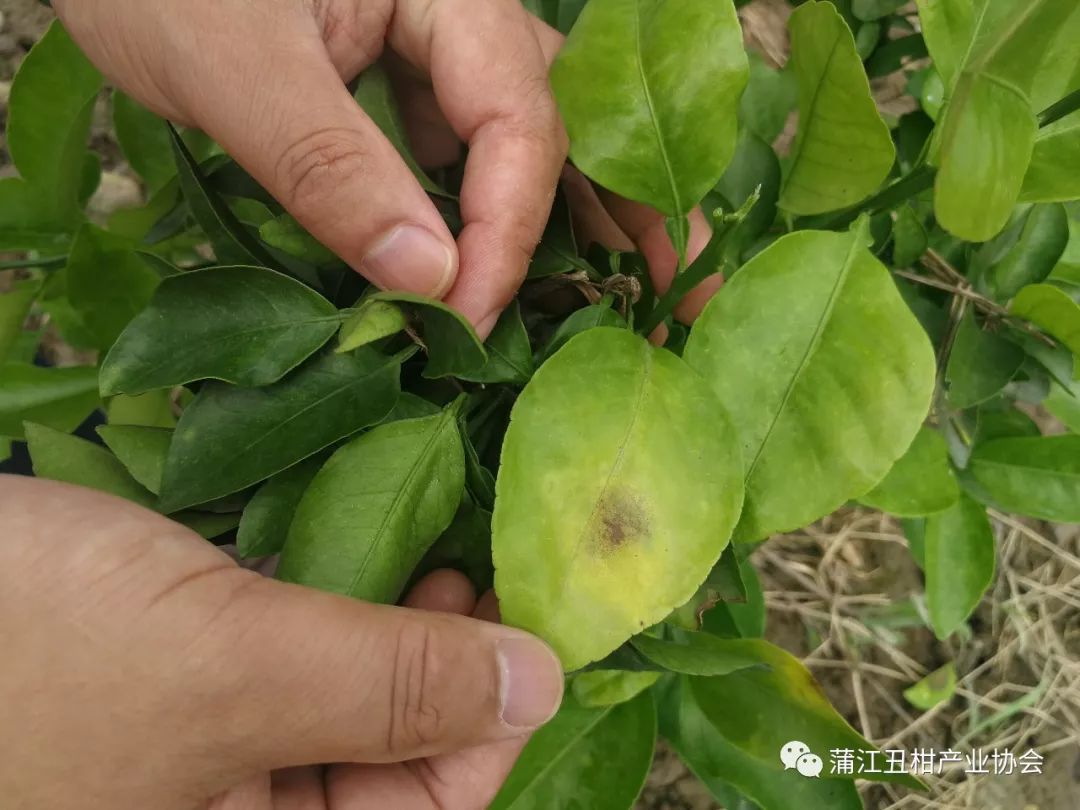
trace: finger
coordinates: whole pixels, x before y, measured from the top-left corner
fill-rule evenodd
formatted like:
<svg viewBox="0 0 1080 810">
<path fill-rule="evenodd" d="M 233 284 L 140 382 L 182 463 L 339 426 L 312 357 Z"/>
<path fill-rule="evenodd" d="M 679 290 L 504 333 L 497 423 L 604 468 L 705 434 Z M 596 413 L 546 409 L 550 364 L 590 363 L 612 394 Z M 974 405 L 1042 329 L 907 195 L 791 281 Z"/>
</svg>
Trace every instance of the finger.
<svg viewBox="0 0 1080 810">
<path fill-rule="evenodd" d="M 446 119 L 469 149 L 461 193 L 461 210 L 464 227 L 458 238 L 460 273 L 445 300 L 465 314 L 485 336 L 521 283 L 548 216 L 559 172 L 566 156 L 566 139 L 547 80 L 547 64 L 533 33 L 529 15 L 517 0 L 399 0 L 389 39 L 395 51 L 431 75 L 435 94 Z"/>
<path fill-rule="evenodd" d="M 271 790 L 273 798 L 273 810 L 327 810 L 327 799 L 321 766 L 306 766 L 308 767 L 288 768 L 275 771 L 271 774 Z"/>
<path fill-rule="evenodd" d="M 469 579 L 462 573 L 448 569 L 441 569 L 432 572 L 420 580 L 409 593 L 403 603 L 407 607 L 438 612 L 450 613 L 466 616 L 471 614 L 476 604 L 476 593 Z"/>
<path fill-rule="evenodd" d="M 457 249 L 440 215 L 391 144 L 348 93 L 311 19 L 297 29 L 286 28 L 281 41 L 262 42 L 257 50 L 240 47 L 221 73 L 229 80 L 214 82 L 189 102 L 191 118 L 217 141 L 286 207 L 289 212 L 318 239 L 376 285 L 439 297 L 453 285 L 457 266 Z M 284 74 L 267 62 L 272 58 L 290 65 Z M 272 73 L 279 76 L 268 93 L 264 77 Z"/>
<path fill-rule="evenodd" d="M 486 742 L 517 737 L 549 719 L 562 695 L 562 671 L 556 656 L 545 644 L 523 632 L 458 616 L 376 605 L 269 580 L 253 579 L 237 590 L 228 610 L 229 621 L 220 624 L 195 654 L 234 675 L 218 685 L 215 699 L 224 713 L 222 746 L 242 758 L 247 768 L 268 769 L 321 762 L 393 762 L 457 750 Z"/>
<path fill-rule="evenodd" d="M 501 616 L 498 601 L 496 596 L 494 590 L 488 590 L 479 599 L 473 613 L 473 617 L 479 619 L 497 624 L 501 622 Z"/>
</svg>

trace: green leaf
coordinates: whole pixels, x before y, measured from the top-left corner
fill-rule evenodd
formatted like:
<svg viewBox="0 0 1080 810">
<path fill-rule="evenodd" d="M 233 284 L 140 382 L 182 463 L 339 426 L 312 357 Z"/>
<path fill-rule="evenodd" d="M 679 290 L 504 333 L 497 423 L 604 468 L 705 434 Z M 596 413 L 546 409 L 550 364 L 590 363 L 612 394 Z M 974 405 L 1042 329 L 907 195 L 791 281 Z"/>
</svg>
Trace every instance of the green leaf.
<svg viewBox="0 0 1080 810">
<path fill-rule="evenodd" d="M 163 472 L 172 437 L 174 431 L 161 428 L 126 425 L 104 425 L 97 428 L 97 432 L 134 479 L 145 488 L 156 495 L 160 493 Z"/>
<path fill-rule="evenodd" d="M 93 489 L 121 497 L 149 508 L 154 508 L 155 497 L 137 483 L 118 460 L 104 448 L 85 440 L 45 426 L 26 422 L 26 437 L 35 475 L 39 477 L 59 481 Z"/>
<path fill-rule="evenodd" d="M 904 698 L 912 705 L 924 711 L 928 711 L 941 703 L 949 700 L 954 696 L 957 685 L 957 678 L 955 668 L 952 662 L 948 663 L 924 677 L 903 692 Z"/>
<path fill-rule="evenodd" d="M 560 273 L 569 272 L 585 264 L 579 257 L 570 211 L 565 196 L 560 190 L 556 194 L 544 233 L 529 265 L 528 278 L 538 278 Z"/>
<path fill-rule="evenodd" d="M 793 214 L 807 215 L 840 209 L 858 202 L 873 193 L 886 178 L 895 160 L 895 150 L 889 130 L 877 111 L 850 29 L 831 3 L 812 0 L 798 8 L 790 18 L 792 64 L 799 83 L 799 129 L 779 201 L 780 207 Z"/>
<path fill-rule="evenodd" d="M 793 740 L 801 741 L 820 756 L 834 749 L 874 750 L 874 746 L 854 730 L 829 703 L 821 688 L 802 664 L 784 650 L 761 640 L 730 641 L 766 666 L 739 670 L 724 676 L 689 679 L 695 700 L 716 731 L 735 747 L 758 762 L 767 762 L 779 770 L 781 749 Z M 868 780 L 893 782 L 917 788 L 920 782 L 908 774 L 864 773 L 859 776 Z"/>
<path fill-rule="evenodd" d="M 170 137 L 164 121 L 156 115 L 119 90 L 115 90 L 112 95 L 113 123 L 117 140 L 129 164 L 145 183 L 147 190 L 151 195 L 158 191 L 176 175 L 176 170 Z"/>
<path fill-rule="evenodd" d="M 596 327 L 575 337 L 538 370 L 515 404 L 503 445 L 493 523 L 496 585 L 504 622 L 538 634 L 554 647 L 569 671 L 610 653 L 633 634 L 657 622 L 692 596 L 725 548 L 741 504 L 741 460 L 722 408 L 705 384 L 676 357 L 626 330 Z"/>
<path fill-rule="evenodd" d="M 972 0 L 916 0 L 922 29 L 936 69 L 946 84 L 952 85 L 963 64 L 974 28 L 974 9 Z"/>
<path fill-rule="evenodd" d="M 1035 141 L 1032 157 L 1025 176 L 1020 197 L 1020 202 L 1065 202 L 1080 198 L 1080 111 L 1040 129 Z"/>
<path fill-rule="evenodd" d="M 983 281 L 990 295 L 999 300 L 1007 300 L 1017 294 L 1023 287 L 1045 281 L 1064 253 L 1069 241 L 1070 234 L 1067 213 L 1061 204 L 1035 205 L 1026 217 L 1019 238 L 1004 258 L 986 271 Z"/>
<path fill-rule="evenodd" d="M 453 198 L 450 194 L 429 178 L 412 155 L 404 125 L 402 121 L 389 76 L 384 68 L 378 61 L 365 68 L 356 81 L 356 86 L 353 94 L 355 99 L 370 119 L 375 123 L 397 151 L 424 190 L 432 194 L 444 197 Z"/>
<path fill-rule="evenodd" d="M 978 604 L 993 579 L 995 563 L 993 533 L 984 507 L 963 492 L 957 503 L 947 510 L 927 518 L 924 539 L 924 568 L 926 576 L 926 599 L 933 629 L 938 638 L 944 640 L 959 628 Z"/>
<path fill-rule="evenodd" d="M 168 511 L 174 511 L 230 494 L 267 478 L 363 428 L 376 423 L 389 413 L 399 393 L 399 361 L 367 349 L 348 355 L 327 355 L 311 361 L 278 383 L 254 390 L 215 383 L 205 384 L 178 423 L 164 473 L 161 501 Z"/>
<path fill-rule="evenodd" d="M 893 263 L 898 267 L 909 267 L 915 264 L 922 256 L 929 246 L 928 236 L 924 226 L 910 205 L 906 204 L 897 209 L 893 232 L 894 243 L 893 254 Z"/>
<path fill-rule="evenodd" d="M 541 356 L 540 363 L 544 362 L 562 348 L 569 340 L 585 331 L 598 327 L 626 327 L 626 321 L 619 313 L 612 309 L 610 302 L 602 302 L 581 308 L 575 311 L 560 324 L 544 349 Z"/>
<path fill-rule="evenodd" d="M 772 144 L 784 129 L 789 116 L 798 104 L 798 82 L 790 65 L 778 70 L 764 60 L 756 51 L 750 50 L 747 54 L 749 62 L 749 79 L 747 87 L 740 101 L 739 112 L 739 122 L 767 144 Z"/>
<path fill-rule="evenodd" d="M 1065 425 L 1071 432 L 1080 434 L 1080 399 L 1057 383 L 1051 382 L 1049 395 L 1043 403 L 1043 407 Z"/>
<path fill-rule="evenodd" d="M 614 670 L 592 670 L 578 673 L 571 681 L 571 692 L 576 702 L 585 707 L 601 707 L 610 706 L 630 700 L 656 683 L 661 676 L 661 672 L 633 672 Z"/>
<path fill-rule="evenodd" d="M 65 270 L 67 295 L 71 305 L 94 340 L 95 347 L 107 351 L 131 321 L 145 309 L 161 279 L 134 251 L 132 243 L 87 223 L 76 233 Z"/>
<path fill-rule="evenodd" d="M 733 240 L 734 266 L 738 264 L 739 254 L 748 243 L 766 231 L 773 223 L 776 217 L 777 204 L 781 183 L 781 171 L 779 161 L 771 146 L 747 129 L 739 133 L 734 158 L 715 189 L 737 212 L 759 188 L 761 195 L 739 227 L 737 240 Z"/>
<path fill-rule="evenodd" d="M 238 513 L 213 513 L 193 511 L 185 511 L 169 517 L 173 520 L 184 525 L 207 540 L 212 540 L 236 528 L 239 524 L 242 516 Z"/>
<path fill-rule="evenodd" d="M 777 755 L 770 761 L 761 760 L 743 751 L 726 739 L 708 719 L 696 701 L 689 678 L 681 678 L 665 694 L 659 711 L 661 733 L 696 777 L 721 801 L 728 801 L 727 787 L 732 785 L 763 810 L 862 810 L 863 805 L 853 781 L 827 778 L 818 779 L 806 778 L 793 769 L 784 770 Z"/>
<path fill-rule="evenodd" d="M 316 266 L 326 265 L 338 261 L 338 257 L 310 234 L 290 214 L 284 213 L 259 225 L 259 237 L 267 244 L 288 255 L 302 260 Z"/>
<path fill-rule="evenodd" d="M 352 316 L 342 324 L 339 332 L 337 352 L 342 353 L 352 351 L 360 347 L 402 331 L 409 323 L 400 307 L 388 301 L 366 300 L 361 302 Z"/>
<path fill-rule="evenodd" d="M 28 364 L 11 362 L 0 366 L 0 435 L 18 439 L 23 438 L 23 422 L 33 422 L 64 432 L 74 430 L 100 403 L 97 388 L 97 369 L 87 367 L 44 368 Z"/>
<path fill-rule="evenodd" d="M 866 249 L 865 224 L 849 234 L 804 231 L 784 237 L 749 261 L 706 307 L 693 328 L 684 353 L 686 362 L 709 380 L 731 417 L 745 449 L 747 498 L 735 541 L 750 541 L 805 525 L 874 487 L 910 445 L 927 413 L 934 385 L 935 359 L 926 334 L 900 296 L 887 270 Z"/>
<path fill-rule="evenodd" d="M 242 558 L 267 556 L 281 552 L 284 547 L 294 515 L 306 490 L 326 460 L 323 456 L 315 456 L 278 473 L 261 486 L 246 506 L 239 524 L 237 539 L 237 551 Z"/>
<path fill-rule="evenodd" d="M 964 240 L 982 242 L 994 236 L 1004 227 L 1018 199 L 1033 152 L 1038 127 L 1030 97 L 1036 73 L 1031 66 L 1031 54 L 1045 54 L 1058 32 L 1080 8 L 1057 0 L 995 0 L 976 7 L 965 44 L 958 44 L 966 27 L 967 10 L 935 13 L 923 17 L 942 30 L 927 30 L 927 40 L 936 63 L 947 65 L 942 74 L 950 77 L 946 87 L 947 102 L 935 133 L 931 156 L 939 167 L 935 185 L 935 212 L 940 225 Z M 956 22 L 956 26 L 937 25 L 946 18 Z M 933 5 L 923 0 L 921 8 Z M 965 55 L 955 62 L 958 51 Z"/>
<path fill-rule="evenodd" d="M 1080 435 L 1064 435 L 1049 437 L 1025 437 L 997 439 L 976 446 L 967 467 L 978 483 L 997 506 L 1006 511 L 1057 522 L 1080 522 Z"/>
<path fill-rule="evenodd" d="M 656 734 L 656 709 L 651 693 L 645 692 L 632 700 L 603 708 L 580 707 L 568 698 L 552 720 L 533 734 L 489 810 L 580 810 L 627 810 L 633 805 L 645 782 L 653 756 Z"/>
<path fill-rule="evenodd" d="M 877 20 L 895 13 L 903 6 L 907 4 L 910 0 L 852 0 L 852 10 L 856 18 L 866 21 Z"/>
<path fill-rule="evenodd" d="M 5 247 L 12 249 L 45 248 L 60 235 L 69 231 L 80 217 L 79 193 L 82 185 L 94 103 L 102 84 L 102 78 L 57 20 L 31 50 L 21 65 L 12 84 L 8 109 L 6 147 L 21 177 L 0 180 L 0 231 L 5 231 Z"/>
<path fill-rule="evenodd" d="M 946 443 L 938 431 L 925 427 L 920 430 L 912 444 L 880 483 L 872 490 L 859 498 L 860 503 L 900 517 L 919 517 L 943 511 L 955 503 L 960 493 L 950 465 Z"/>
<path fill-rule="evenodd" d="M 570 156 L 576 166 L 599 184 L 623 196 L 649 205 L 670 217 L 685 217 L 716 183 L 734 154 L 737 105 L 749 75 L 738 19 L 730 0 L 689 0 L 674 5 L 651 0 L 593 0 L 586 5 L 551 70 L 551 83 L 570 138 Z"/>
<path fill-rule="evenodd" d="M 1012 314 L 1025 319 L 1042 329 L 1058 340 L 1073 353 L 1077 369 L 1080 369 L 1080 360 L 1076 360 L 1080 355 L 1080 306 L 1062 288 L 1049 284 L 1035 284 L 1024 288 L 1015 298 L 1010 308 Z"/>
<path fill-rule="evenodd" d="M 181 189 L 193 217 L 210 241 L 219 264 L 252 265 L 280 269 L 279 265 L 265 248 L 246 230 L 226 203 L 209 185 L 196 160 L 171 123 L 168 127 Z"/>
<path fill-rule="evenodd" d="M 414 310 L 422 320 L 425 345 L 429 360 L 422 376 L 433 379 L 448 376 L 460 376 L 481 369 L 487 361 L 487 352 L 470 324 L 460 313 L 437 300 L 410 293 L 389 291 L 376 293 L 367 297 L 365 301 L 382 301 L 410 305 L 406 308 Z"/>
<path fill-rule="evenodd" d="M 22 333 L 24 323 L 41 289 L 41 283 L 33 278 L 15 282 L 12 288 L 0 295 L 0 365 L 11 359 L 14 348 Z"/>
<path fill-rule="evenodd" d="M 744 559 L 739 564 L 740 575 L 746 591 L 746 599 L 744 603 L 722 601 L 703 615 L 701 630 L 727 638 L 759 638 L 764 636 L 766 624 L 766 610 L 764 596 L 756 570 L 749 559 Z"/>
<path fill-rule="evenodd" d="M 712 676 L 725 675 L 744 668 L 761 666 L 760 657 L 755 646 L 760 642 L 739 640 L 722 639 L 707 633 L 688 631 L 682 631 L 673 640 L 663 640 L 644 634 L 633 637 L 630 642 L 635 649 L 649 660 L 664 669 L 683 674 L 702 676 Z"/>
<path fill-rule="evenodd" d="M 106 411 L 109 424 L 122 425 L 136 425 L 150 427 L 175 428 L 177 419 L 173 412 L 171 389 L 160 389 L 137 396 L 118 395 L 113 397 L 107 402 Z"/>
<path fill-rule="evenodd" d="M 990 399 L 1001 391 L 1018 374 L 1026 355 L 1018 346 L 995 333 L 979 328 L 972 313 L 967 313 L 959 325 L 946 370 L 946 379 L 949 385 L 948 398 L 950 405 L 958 409 L 968 408 Z"/>
<path fill-rule="evenodd" d="M 453 519 L 464 490 L 464 457 L 457 426 L 457 408 L 452 406 L 438 415 L 381 425 L 339 449 L 320 470 L 302 498 L 288 534 L 277 575 L 281 579 L 380 603 L 396 603 L 416 565 Z"/>
<path fill-rule="evenodd" d="M 516 298 L 502 313 L 484 345 L 488 356 L 486 363 L 477 370 L 459 375 L 463 379 L 475 382 L 490 383 L 513 383 L 522 385 L 528 382 L 534 370 L 533 357 L 528 334 L 522 321 L 518 302 Z"/>
<path fill-rule="evenodd" d="M 479 594 L 492 589 L 494 571 L 491 559 L 491 512 L 479 504 L 468 493 L 468 459 L 466 455 L 466 492 L 451 523 L 424 557 L 420 565 L 413 572 L 413 582 L 440 568 L 450 568 L 463 572 L 469 579 Z"/>
<path fill-rule="evenodd" d="M 337 330 L 340 318 L 332 304 L 299 282 L 264 268 L 252 267 L 214 267 L 164 279 L 146 309 L 129 324 L 103 362 L 101 372 L 102 395 L 121 393 L 133 394 L 205 379 L 214 379 L 251 387 L 274 383 L 322 346 Z"/>
<path fill-rule="evenodd" d="M 570 31 L 587 0 L 522 0 L 523 4 L 528 10 L 564 35 Z"/>
</svg>

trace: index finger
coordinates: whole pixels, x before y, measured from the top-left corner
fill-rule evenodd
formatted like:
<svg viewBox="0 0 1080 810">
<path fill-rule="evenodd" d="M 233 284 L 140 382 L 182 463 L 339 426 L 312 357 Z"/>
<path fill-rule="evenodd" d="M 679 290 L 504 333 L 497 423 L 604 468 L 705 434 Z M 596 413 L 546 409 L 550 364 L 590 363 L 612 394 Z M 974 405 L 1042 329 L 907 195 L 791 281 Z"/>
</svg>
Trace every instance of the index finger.
<svg viewBox="0 0 1080 810">
<path fill-rule="evenodd" d="M 408 60 L 429 71 L 438 103 L 452 128 L 470 146 L 461 193 L 461 210 L 464 226 L 458 240 L 460 262 L 457 280 L 445 299 L 473 322 L 482 336 L 487 334 L 524 279 L 529 261 L 543 231 L 567 149 L 567 141 L 548 82 L 547 64 L 528 15 L 518 0 L 399 0 L 389 44 Z"/>
</svg>

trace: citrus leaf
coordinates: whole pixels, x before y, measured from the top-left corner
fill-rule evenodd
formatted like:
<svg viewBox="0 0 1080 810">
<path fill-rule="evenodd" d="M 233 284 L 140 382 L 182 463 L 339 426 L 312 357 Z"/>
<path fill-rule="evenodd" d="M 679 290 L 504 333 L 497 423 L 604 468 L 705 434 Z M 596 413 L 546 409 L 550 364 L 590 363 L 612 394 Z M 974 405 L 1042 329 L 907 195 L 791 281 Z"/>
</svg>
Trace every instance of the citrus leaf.
<svg viewBox="0 0 1080 810">
<path fill-rule="evenodd" d="M 174 431 L 168 429 L 129 425 L 104 425 L 97 428 L 97 433 L 135 480 L 148 490 L 156 495 L 160 493 L 162 476 L 172 437 Z"/>
<path fill-rule="evenodd" d="M 423 337 L 429 361 L 422 375 L 428 378 L 438 378 L 448 376 L 459 376 L 482 369 L 488 358 L 486 350 L 471 325 L 460 313 L 437 300 L 410 293 L 387 291 L 373 294 L 365 298 L 365 302 L 380 301 L 404 304 L 419 315 L 424 327 Z"/>
<path fill-rule="evenodd" d="M 924 426 L 917 434 L 912 444 L 891 469 L 885 478 L 869 492 L 859 498 L 860 503 L 900 517 L 919 517 L 942 511 L 954 504 L 959 496 L 959 490 L 949 462 L 947 445 L 938 431 Z"/>
<path fill-rule="evenodd" d="M 957 677 L 953 662 L 949 662 L 921 679 L 903 692 L 904 698 L 912 705 L 924 711 L 928 711 L 937 705 L 952 698 L 955 693 L 957 685 Z"/>
<path fill-rule="evenodd" d="M 702 676 L 726 675 L 737 670 L 761 665 L 759 657 L 753 652 L 748 652 L 743 640 L 722 639 L 707 633 L 688 631 L 682 631 L 674 640 L 664 640 L 643 634 L 631 638 L 631 645 L 646 658 L 666 670 L 683 674 Z"/>
<path fill-rule="evenodd" d="M 297 281 L 262 267 L 216 267 L 185 273 L 162 280 L 148 307 L 129 324 L 108 354 L 101 368 L 101 390 L 105 396 L 117 393 L 135 394 L 203 379 L 214 379 L 246 386 L 268 385 L 280 379 L 323 345 L 337 331 L 340 319 L 334 305 Z"/>
<path fill-rule="evenodd" d="M 458 375 L 461 379 L 485 383 L 513 383 L 521 385 L 527 383 L 534 370 L 533 357 L 528 334 L 522 321 L 518 303 L 516 299 L 502 312 L 484 346 L 488 356 L 486 363 L 477 370 Z"/>
<path fill-rule="evenodd" d="M 1007 300 L 1017 294 L 1023 287 L 1044 281 L 1050 274 L 1064 253 L 1070 238 L 1068 217 L 1064 207 L 1058 204 L 1034 205 L 1023 221 L 1023 227 L 1015 243 L 1004 257 L 986 270 L 982 280 L 991 296 L 999 300 Z"/>
<path fill-rule="evenodd" d="M 392 603 L 398 600 L 414 568 L 454 517 L 464 489 L 464 457 L 457 426 L 457 407 L 451 407 L 437 415 L 381 425 L 337 450 L 320 470 L 303 495 L 290 528 L 277 574 L 280 579 L 376 602 Z"/>
<path fill-rule="evenodd" d="M 12 354 L 22 332 L 24 323 L 29 312 L 41 289 L 40 281 L 32 279 L 16 281 L 10 289 L 0 295 L 0 364 L 12 359 Z"/>
<path fill-rule="evenodd" d="M 384 418 L 393 406 L 399 392 L 399 361 L 365 349 L 348 355 L 330 355 L 317 358 L 276 384 L 256 389 L 234 387 L 219 383 L 207 383 L 184 411 L 177 426 L 163 476 L 162 503 L 169 512 L 216 499 L 262 481 L 343 438 Z"/>
<path fill-rule="evenodd" d="M 1080 435 L 1020 437 L 996 439 L 976 446 L 967 468 L 995 505 L 1006 511 L 1057 522 L 1080 522 Z"/>
<path fill-rule="evenodd" d="M 741 460 L 722 407 L 697 375 L 674 356 L 626 330 L 600 326 L 576 336 L 540 368 L 515 404 L 503 446 L 493 521 L 496 585 L 504 622 L 534 632 L 552 644 L 568 671 L 608 654 L 636 632 L 659 621 L 693 595 L 725 548 L 741 504 Z"/>
<path fill-rule="evenodd" d="M 304 493 L 325 461 L 321 455 L 310 458 L 275 475 L 262 485 L 245 507 L 237 535 L 237 551 L 241 558 L 259 557 L 279 553 L 284 547 L 293 517 Z"/>
<path fill-rule="evenodd" d="M 1032 157 L 1024 178 L 1020 198 L 1020 202 L 1063 202 L 1080 199 L 1080 112 L 1076 112 L 1050 125 L 1040 129 L 1035 141 Z"/>
<path fill-rule="evenodd" d="M 888 128 L 878 113 L 870 92 L 869 84 L 851 32 L 833 4 L 811 0 L 794 11 L 789 22 L 792 47 L 792 65 L 799 84 L 799 129 L 779 201 L 780 207 L 793 214 L 807 215 L 840 209 L 858 202 L 873 193 L 887 176 L 895 159 L 895 151 Z"/>
<path fill-rule="evenodd" d="M 1080 340 L 1080 306 L 1061 288 L 1051 284 L 1036 284 L 1025 287 L 1013 300 L 1010 310 L 1014 315 L 1025 319 L 1044 330 L 1057 339 L 1073 353 L 1076 368 L 1080 369 Z"/>
<path fill-rule="evenodd" d="M 319 242 L 290 215 L 285 213 L 261 223 L 258 227 L 260 238 L 268 245 L 288 255 L 318 266 L 329 264 L 338 260 L 337 256 Z"/>
<path fill-rule="evenodd" d="M 709 381 L 729 413 L 745 448 L 747 499 L 734 540 L 751 541 L 808 524 L 876 485 L 912 442 L 928 410 L 934 384 L 935 358 L 925 333 L 900 296 L 887 270 L 866 249 L 865 225 L 848 234 L 803 231 L 782 238 L 748 262 L 709 303 L 693 328 L 683 358 Z"/>
<path fill-rule="evenodd" d="M 731 0 L 688 0 L 674 5 L 652 0 L 593 0 L 586 5 L 551 70 L 551 83 L 570 138 L 570 156 L 575 165 L 599 184 L 623 196 L 648 204 L 670 217 L 685 217 L 716 183 L 732 157 L 735 145 L 738 101 L 747 82 L 748 70 L 739 23 Z"/>
<path fill-rule="evenodd" d="M 571 683 L 571 691 L 574 698 L 580 705 L 588 707 L 599 707 L 610 706 L 630 700 L 657 682 L 661 676 L 661 672 L 633 672 L 613 670 L 591 670 L 575 674 Z"/>
<path fill-rule="evenodd" d="M 176 176 L 176 170 L 170 136 L 164 121 L 120 90 L 114 90 L 112 97 L 113 124 L 118 142 L 128 163 L 144 182 L 151 196 Z"/>
<path fill-rule="evenodd" d="M 368 300 L 360 303 L 355 313 L 341 325 L 336 352 L 342 353 L 350 351 L 401 331 L 407 327 L 407 320 L 400 307 L 388 301 Z"/>
<path fill-rule="evenodd" d="M 26 426 L 26 437 L 35 475 L 39 477 L 68 483 L 112 494 L 152 509 L 156 500 L 152 494 L 136 482 L 118 460 L 104 448 L 81 438 L 41 425 L 28 422 Z"/>
<path fill-rule="evenodd" d="M 963 492 L 958 501 L 949 509 L 927 518 L 923 541 L 927 607 L 933 629 L 938 638 L 945 639 L 962 624 L 978 604 L 983 594 L 992 581 L 994 572 L 994 536 L 984 507 Z"/>
<path fill-rule="evenodd" d="M 544 362 L 565 345 L 569 340 L 577 335 L 590 329 L 603 326 L 626 328 L 626 320 L 607 303 L 599 303 L 584 307 L 575 311 L 560 324 L 544 349 L 541 358 L 540 362 Z"/>
<path fill-rule="evenodd" d="M 1018 373 L 1025 359 L 1025 353 L 1015 344 L 996 334 L 980 328 L 976 322 L 973 314 L 969 313 L 963 317 L 958 328 L 946 370 L 946 380 L 948 384 L 948 401 L 954 407 L 960 409 L 971 407 L 987 400 L 998 394 Z"/>
<path fill-rule="evenodd" d="M 23 438 L 23 421 L 34 422 L 47 427 L 66 432 L 73 430 L 100 404 L 97 388 L 97 369 L 87 367 L 44 368 L 24 363 L 12 362 L 0 365 L 0 435 L 18 439 Z"/>
<path fill-rule="evenodd" d="M 633 805 L 645 782 L 653 756 L 656 734 L 656 712 L 654 700 L 648 691 L 632 700 L 603 708 L 581 707 L 568 697 L 554 718 L 532 735 L 489 810 L 530 810 L 541 807 L 545 810 L 627 810 Z"/>
</svg>

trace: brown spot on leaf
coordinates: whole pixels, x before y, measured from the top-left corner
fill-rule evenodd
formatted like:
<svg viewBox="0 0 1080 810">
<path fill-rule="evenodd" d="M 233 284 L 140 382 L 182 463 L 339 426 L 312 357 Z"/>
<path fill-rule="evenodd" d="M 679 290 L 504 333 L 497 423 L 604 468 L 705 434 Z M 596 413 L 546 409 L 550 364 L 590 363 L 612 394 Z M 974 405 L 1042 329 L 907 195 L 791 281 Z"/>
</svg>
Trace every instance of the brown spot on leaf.
<svg viewBox="0 0 1080 810">
<path fill-rule="evenodd" d="M 649 535 L 650 521 L 643 498 L 630 490 L 610 486 L 603 495 L 595 513 L 591 534 L 595 550 L 602 554 L 612 553 L 630 544 L 644 540 Z"/>
</svg>

